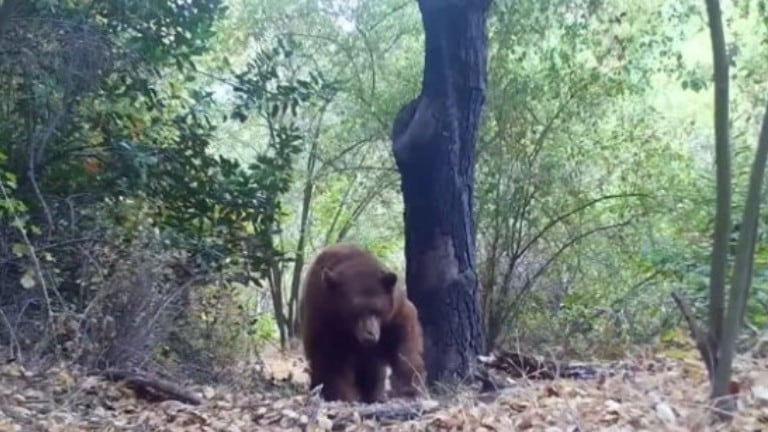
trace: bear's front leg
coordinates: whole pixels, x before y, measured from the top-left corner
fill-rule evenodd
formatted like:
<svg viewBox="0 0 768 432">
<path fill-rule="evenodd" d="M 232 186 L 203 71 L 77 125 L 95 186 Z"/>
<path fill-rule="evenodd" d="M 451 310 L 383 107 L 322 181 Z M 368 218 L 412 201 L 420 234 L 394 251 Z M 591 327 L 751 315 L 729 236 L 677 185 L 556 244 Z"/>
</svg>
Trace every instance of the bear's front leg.
<svg viewBox="0 0 768 432">
<path fill-rule="evenodd" d="M 324 384 L 319 394 L 327 401 L 338 401 L 355 402 L 360 400 L 360 396 L 356 384 L 353 364 L 348 364 L 342 365 L 335 365 L 321 369 L 317 368 L 311 372 L 310 387 L 313 389 L 319 385 Z"/>
<path fill-rule="evenodd" d="M 374 356 L 362 356 L 357 360 L 356 367 L 356 377 L 361 399 L 364 403 L 384 402 L 387 400 L 386 389 L 386 361 Z"/>
<path fill-rule="evenodd" d="M 355 385 L 354 378 L 345 373 L 346 374 L 326 378 L 321 391 L 321 394 L 326 401 L 335 401 L 356 402 L 360 400 L 360 396 Z"/>
</svg>

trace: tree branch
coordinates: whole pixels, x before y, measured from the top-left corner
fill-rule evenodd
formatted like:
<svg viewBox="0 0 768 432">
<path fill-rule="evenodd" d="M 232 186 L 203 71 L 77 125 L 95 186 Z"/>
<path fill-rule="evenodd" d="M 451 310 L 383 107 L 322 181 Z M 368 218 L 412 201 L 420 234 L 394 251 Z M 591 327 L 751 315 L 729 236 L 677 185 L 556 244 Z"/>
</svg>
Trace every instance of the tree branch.
<svg viewBox="0 0 768 432">
<path fill-rule="evenodd" d="M 743 324 L 748 295 L 751 285 L 755 246 L 757 234 L 758 221 L 760 216 L 760 205 L 765 168 L 768 157 L 768 107 L 766 107 L 755 156 L 752 167 L 734 262 L 727 311 L 722 327 L 722 334 L 720 339 L 716 339 L 718 351 L 718 361 L 715 372 L 713 391 L 713 397 L 718 398 L 728 394 L 728 387 L 732 371 L 732 365 L 735 348 L 735 342 Z M 719 407 L 725 409 L 729 415 L 735 407 L 732 400 L 723 402 Z"/>
<path fill-rule="evenodd" d="M 589 201 L 561 215 L 556 217 L 549 222 L 528 242 L 520 249 L 519 254 L 522 255 L 549 231 L 553 227 L 571 216 L 603 201 L 620 198 L 641 197 L 647 197 L 647 194 L 641 193 L 629 193 L 625 194 L 615 194 L 602 196 Z"/>
<path fill-rule="evenodd" d="M 514 300 L 510 303 L 518 305 L 523 295 L 528 292 L 537 279 L 541 276 L 556 259 L 569 248 L 578 242 L 596 233 L 622 227 L 630 224 L 632 219 L 628 219 L 621 222 L 613 224 L 600 226 L 586 231 L 574 236 L 558 248 L 539 268 L 532 277 L 528 278 L 525 284 L 516 294 Z M 508 319 L 512 312 L 510 307 L 509 312 L 504 315 L 504 320 Z"/>
<path fill-rule="evenodd" d="M 363 212 L 371 203 L 378 196 L 385 190 L 390 190 L 392 187 L 394 182 L 382 182 L 379 186 L 374 188 L 361 200 L 356 204 L 350 216 L 343 223 L 337 234 L 337 242 L 341 242 L 351 229 L 353 225 L 359 218 Z"/>
<path fill-rule="evenodd" d="M 706 0 L 706 4 L 713 55 L 714 74 L 715 78 L 714 107 L 715 151 L 717 199 L 712 251 L 710 265 L 709 294 L 709 326 L 717 345 L 722 339 L 722 333 L 724 312 L 726 273 L 727 269 L 729 233 L 731 224 L 731 166 L 729 142 L 729 68 L 726 52 L 724 32 L 718 0 Z"/>
<path fill-rule="evenodd" d="M 671 295 L 687 323 L 691 336 L 694 341 L 707 369 L 710 381 L 712 381 L 717 364 L 716 349 L 716 343 L 712 334 L 707 332 L 699 326 L 690 308 L 683 298 L 678 293 L 674 292 Z"/>
<path fill-rule="evenodd" d="M 337 166 L 334 161 L 337 161 L 341 159 L 347 154 L 366 144 L 373 142 L 374 138 L 375 137 L 372 136 L 359 140 L 344 148 L 330 158 L 324 158 L 317 153 L 316 158 L 324 165 L 318 169 L 312 178 L 313 182 L 317 181 L 321 176 L 325 174 L 325 168 L 330 167 L 337 171 L 344 169 Z"/>
</svg>

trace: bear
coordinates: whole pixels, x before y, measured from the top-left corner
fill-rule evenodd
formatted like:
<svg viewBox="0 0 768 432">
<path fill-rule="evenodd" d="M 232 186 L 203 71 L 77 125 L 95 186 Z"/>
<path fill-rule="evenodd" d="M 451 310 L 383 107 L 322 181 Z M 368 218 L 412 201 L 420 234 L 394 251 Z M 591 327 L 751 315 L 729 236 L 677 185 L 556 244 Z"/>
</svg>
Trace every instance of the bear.
<svg viewBox="0 0 768 432">
<path fill-rule="evenodd" d="M 320 252 L 307 270 L 299 303 L 300 323 L 304 354 L 308 363 L 311 390 L 322 384 L 320 396 L 327 401 L 337 401 L 370 403 L 386 401 L 386 367 L 390 366 L 392 371 L 390 381 L 392 396 L 415 397 L 425 390 L 426 374 L 423 359 L 423 334 L 416 307 L 407 297 L 404 284 L 399 283 L 398 276 L 384 266 L 371 252 L 352 244 L 341 243 L 327 246 Z"/>
</svg>

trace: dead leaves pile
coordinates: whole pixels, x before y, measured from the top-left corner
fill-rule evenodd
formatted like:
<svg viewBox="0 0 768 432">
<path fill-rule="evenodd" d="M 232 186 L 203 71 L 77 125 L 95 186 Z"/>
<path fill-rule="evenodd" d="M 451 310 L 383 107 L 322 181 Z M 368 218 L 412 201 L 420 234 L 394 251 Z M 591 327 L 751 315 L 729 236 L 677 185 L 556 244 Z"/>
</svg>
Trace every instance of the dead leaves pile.
<svg viewBox="0 0 768 432">
<path fill-rule="evenodd" d="M 300 394 L 286 398 L 273 394 L 244 394 L 213 387 L 193 388 L 205 402 L 202 406 L 191 406 L 175 401 L 152 403 L 140 399 L 125 385 L 82 374 L 62 365 L 43 371 L 30 371 L 17 364 L 0 366 L 0 432 L 21 431 L 73 432 L 78 431 L 273 431 L 383 430 L 410 431 L 449 430 L 498 431 L 525 430 L 550 432 L 561 431 L 703 431 L 726 430 L 751 431 L 768 430 L 768 366 L 765 361 L 743 361 L 737 365 L 740 410 L 732 425 L 715 427 L 707 423 L 706 409 L 708 390 L 705 372 L 699 361 L 652 356 L 624 361 L 618 374 L 594 380 L 516 381 L 513 386 L 488 395 L 465 390 L 442 400 L 425 399 L 417 402 L 397 400 L 382 404 L 362 405 L 322 402 L 316 395 Z"/>
</svg>

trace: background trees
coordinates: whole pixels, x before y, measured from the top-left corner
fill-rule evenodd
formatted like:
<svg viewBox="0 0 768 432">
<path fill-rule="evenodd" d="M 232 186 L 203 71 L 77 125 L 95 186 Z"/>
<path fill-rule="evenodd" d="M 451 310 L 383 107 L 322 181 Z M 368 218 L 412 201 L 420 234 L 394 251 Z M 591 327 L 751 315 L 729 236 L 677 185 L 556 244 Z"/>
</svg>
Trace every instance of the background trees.
<svg viewBox="0 0 768 432">
<path fill-rule="evenodd" d="M 0 2 L 0 273 L 0 338 L 16 357 L 59 352 L 89 363 L 137 363 L 151 360 L 177 366 L 189 375 L 227 377 L 226 367 L 257 352 L 265 340 L 290 340 L 302 267 L 321 246 L 344 239 L 370 247 L 401 272 L 405 271 L 403 210 L 397 162 L 391 148 L 391 125 L 402 104 L 420 93 L 424 68 L 424 31 L 418 3 L 408 0 L 368 2 L 237 0 L 163 3 L 117 1 L 21 2 Z M 703 1 L 606 2 L 563 0 L 529 2 L 497 0 L 489 8 L 486 102 L 477 138 L 475 173 L 476 269 L 485 346 L 553 350 L 559 356 L 619 357 L 636 344 L 688 341 L 670 293 L 678 290 L 697 314 L 707 302 L 716 186 L 713 145 L 712 54 Z M 722 6 L 730 71 L 732 214 L 742 214 L 767 89 L 764 39 L 768 30 L 760 1 L 754 0 Z M 765 330 L 768 296 L 764 206 L 759 207 L 752 286 L 745 308 L 747 332 L 735 341 L 737 348 Z M 741 225 L 729 223 L 727 266 L 730 270 Z M 141 311 L 154 318 L 134 322 Z"/>
</svg>

